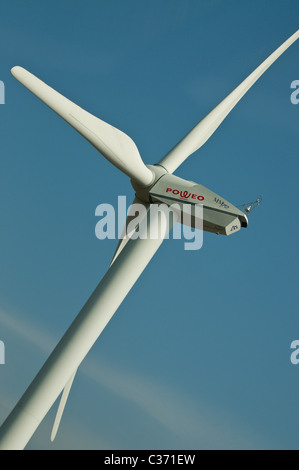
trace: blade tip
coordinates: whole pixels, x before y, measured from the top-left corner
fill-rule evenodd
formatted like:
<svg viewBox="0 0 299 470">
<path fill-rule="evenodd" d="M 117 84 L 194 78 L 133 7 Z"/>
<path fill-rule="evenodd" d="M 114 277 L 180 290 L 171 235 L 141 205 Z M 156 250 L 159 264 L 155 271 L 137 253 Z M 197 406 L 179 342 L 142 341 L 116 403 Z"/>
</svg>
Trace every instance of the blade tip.
<svg viewBox="0 0 299 470">
<path fill-rule="evenodd" d="M 17 79 L 18 79 L 27 72 L 28 75 L 28 73 L 23 67 L 19 66 L 13 66 L 10 71 L 13 76 Z"/>
</svg>

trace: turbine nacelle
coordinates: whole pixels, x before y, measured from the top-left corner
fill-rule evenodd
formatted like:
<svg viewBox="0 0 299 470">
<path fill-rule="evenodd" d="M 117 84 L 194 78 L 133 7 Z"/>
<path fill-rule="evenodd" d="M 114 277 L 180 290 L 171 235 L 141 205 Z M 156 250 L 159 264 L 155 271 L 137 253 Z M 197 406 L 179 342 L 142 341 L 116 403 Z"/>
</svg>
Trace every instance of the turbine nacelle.
<svg viewBox="0 0 299 470">
<path fill-rule="evenodd" d="M 131 183 L 136 192 L 136 196 L 142 201 L 150 203 L 163 203 L 170 207 L 174 212 L 178 213 L 180 222 L 191 226 L 194 228 L 199 228 L 209 232 L 225 235 L 230 235 L 238 231 L 242 227 L 247 227 L 248 223 L 247 216 L 241 211 L 222 197 L 200 184 L 180 178 L 167 172 L 161 165 L 153 166 L 149 165 L 148 167 L 155 175 L 155 179 L 153 184 L 147 187 L 142 187 L 137 183 L 132 180 Z M 201 211 L 197 210 L 201 206 Z"/>
</svg>

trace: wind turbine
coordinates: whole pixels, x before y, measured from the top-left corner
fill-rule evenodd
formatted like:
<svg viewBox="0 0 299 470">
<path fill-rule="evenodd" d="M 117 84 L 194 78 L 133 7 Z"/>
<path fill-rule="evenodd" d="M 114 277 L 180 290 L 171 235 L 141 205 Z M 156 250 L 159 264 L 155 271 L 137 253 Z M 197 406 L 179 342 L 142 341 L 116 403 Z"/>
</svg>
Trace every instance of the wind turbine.
<svg viewBox="0 0 299 470">
<path fill-rule="evenodd" d="M 177 177 L 172 174 L 184 161 L 190 155 L 200 148 L 211 136 L 242 97 L 268 68 L 299 36 L 299 29 L 275 51 L 203 119 L 173 148 L 156 165 L 145 165 L 134 142 L 124 133 L 87 112 L 54 90 L 23 68 L 16 66 L 11 71 L 14 77 L 64 119 L 84 137 L 106 158 L 129 177 L 136 194 L 134 202 L 139 204 L 146 210 L 145 223 L 135 226 L 127 233 L 126 229 L 132 221 L 132 213 L 128 216 L 124 238 L 120 240 L 108 271 L 11 413 L 0 428 L 0 450 L 24 448 L 55 401 L 62 392 L 62 396 L 55 421 L 51 439 L 55 437 L 63 411 L 76 371 L 104 328 L 145 268 L 161 244 L 164 238 L 177 220 L 184 222 L 183 216 L 186 206 L 195 210 L 198 205 L 203 207 L 202 223 L 204 230 L 225 235 L 229 235 L 247 226 L 247 216 L 223 198 L 201 185 Z M 158 213 L 153 217 L 148 217 L 151 206 L 160 203 L 169 206 L 175 203 L 178 209 L 169 223 L 161 223 Z M 142 234 L 159 227 L 161 231 L 159 238 L 143 237 Z M 196 216 L 192 218 L 191 225 L 196 227 Z M 139 237 L 131 237 L 140 230 Z"/>
</svg>

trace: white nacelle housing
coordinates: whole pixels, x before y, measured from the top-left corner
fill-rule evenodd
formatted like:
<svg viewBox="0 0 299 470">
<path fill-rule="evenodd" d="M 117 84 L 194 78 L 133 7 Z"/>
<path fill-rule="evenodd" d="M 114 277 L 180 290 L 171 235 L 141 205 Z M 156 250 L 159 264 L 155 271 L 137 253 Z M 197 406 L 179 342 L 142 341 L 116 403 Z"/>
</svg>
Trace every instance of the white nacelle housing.
<svg viewBox="0 0 299 470">
<path fill-rule="evenodd" d="M 137 195 L 147 201 L 154 203 L 165 203 L 181 213 L 180 216 L 181 223 L 190 220 L 190 217 L 183 218 L 184 210 L 192 214 L 190 225 L 195 228 L 202 228 L 203 230 L 219 234 L 230 235 L 235 232 L 248 225 L 248 220 L 245 214 L 223 198 L 205 187 L 192 181 L 188 181 L 168 173 L 160 171 L 156 176 L 156 182 L 145 192 L 144 188 L 142 194 L 138 190 L 139 188 L 133 185 Z M 200 212 L 195 210 L 198 205 L 202 206 L 201 216 L 202 220 L 198 220 Z"/>
</svg>

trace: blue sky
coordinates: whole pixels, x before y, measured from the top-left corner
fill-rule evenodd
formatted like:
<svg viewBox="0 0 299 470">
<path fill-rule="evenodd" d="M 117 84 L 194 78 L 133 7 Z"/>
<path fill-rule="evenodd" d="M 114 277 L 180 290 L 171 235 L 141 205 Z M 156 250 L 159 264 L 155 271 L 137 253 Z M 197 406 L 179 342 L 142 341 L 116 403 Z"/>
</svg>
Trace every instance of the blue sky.
<svg viewBox="0 0 299 470">
<path fill-rule="evenodd" d="M 293 0 L 119 1 L 13 1 L 1 3 L 0 28 L 0 79 L 5 83 L 5 105 L 0 105 L 1 135 L 0 182 L 1 219 L 0 242 L 0 339 L 5 343 L 6 365 L 0 365 L 0 421 L 4 420 L 107 270 L 117 241 L 95 238 L 95 209 L 101 202 L 116 204 L 118 195 L 134 196 L 128 178 L 111 165 L 85 140 L 16 81 L 9 72 L 13 65 L 23 66 L 93 114 L 126 132 L 136 143 L 145 163 L 155 163 L 265 58 L 298 29 L 299 3 Z M 298 405 L 299 367 L 290 363 L 290 342 L 299 338 L 298 301 L 298 106 L 291 103 L 291 81 L 299 79 L 298 59 L 299 43 L 295 43 L 262 77 L 236 107 L 210 140 L 177 170 L 176 175 L 199 182 L 238 206 L 263 194 L 263 204 L 250 216 L 249 227 L 228 238 L 205 233 L 202 249 L 196 252 L 183 250 L 183 240 L 166 240 L 79 369 L 55 443 L 49 443 L 55 409 L 51 410 L 29 444 L 28 449 L 123 449 L 298 448 Z"/>
</svg>

